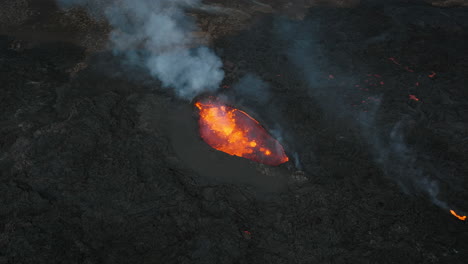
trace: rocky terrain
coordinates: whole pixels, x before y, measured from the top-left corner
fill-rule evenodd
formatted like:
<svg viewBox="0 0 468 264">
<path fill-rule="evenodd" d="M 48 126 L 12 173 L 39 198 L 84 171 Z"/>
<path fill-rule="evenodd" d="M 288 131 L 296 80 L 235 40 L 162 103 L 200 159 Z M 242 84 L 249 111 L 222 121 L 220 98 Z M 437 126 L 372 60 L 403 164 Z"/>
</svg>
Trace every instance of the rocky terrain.
<svg viewBox="0 0 468 264">
<path fill-rule="evenodd" d="M 205 1 L 203 6 L 188 11 L 197 18 L 200 29 L 198 33 L 221 58 L 226 76 L 219 93 L 229 97 L 236 106 L 248 112 L 282 142 L 292 161 L 275 168 L 215 151 L 205 144 L 198 135 L 196 111 L 191 102 L 177 98 L 144 70 L 125 65 L 107 46 L 110 28 L 106 21 L 90 15 L 83 9 L 61 10 L 51 1 L 10 0 L 0 4 L 0 263 L 376 263 L 465 263 L 468 256 L 468 225 L 451 215 L 448 208 L 468 213 L 468 92 L 466 88 L 468 81 L 468 10 L 464 1 L 269 1 Z M 239 92 L 239 86 L 245 75 L 254 75 L 268 85 L 267 91 Z M 431 184 L 424 185 L 425 175 L 439 184 L 436 196 L 431 196 Z M 401 122 L 404 145 L 392 133 Z"/>
</svg>

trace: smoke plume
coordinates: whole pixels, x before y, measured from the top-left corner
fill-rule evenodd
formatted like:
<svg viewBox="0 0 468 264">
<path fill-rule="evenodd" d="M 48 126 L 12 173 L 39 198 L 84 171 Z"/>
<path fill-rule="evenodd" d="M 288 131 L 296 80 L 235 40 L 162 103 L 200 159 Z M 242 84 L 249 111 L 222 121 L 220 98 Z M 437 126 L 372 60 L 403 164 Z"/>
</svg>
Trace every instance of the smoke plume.
<svg viewBox="0 0 468 264">
<path fill-rule="evenodd" d="M 110 36 L 111 46 L 116 54 L 123 55 L 129 63 L 140 66 L 145 66 L 153 76 L 157 77 L 165 88 L 173 88 L 178 96 L 189 100 L 201 93 L 216 90 L 224 77 L 221 60 L 215 53 L 205 46 L 200 46 L 192 34 L 196 29 L 195 21 L 183 12 L 185 8 L 196 6 L 200 4 L 200 0 L 109 0 L 105 1 L 75 0 L 57 0 L 63 8 L 78 6 L 88 9 L 92 14 L 105 17 L 113 29 Z"/>
</svg>

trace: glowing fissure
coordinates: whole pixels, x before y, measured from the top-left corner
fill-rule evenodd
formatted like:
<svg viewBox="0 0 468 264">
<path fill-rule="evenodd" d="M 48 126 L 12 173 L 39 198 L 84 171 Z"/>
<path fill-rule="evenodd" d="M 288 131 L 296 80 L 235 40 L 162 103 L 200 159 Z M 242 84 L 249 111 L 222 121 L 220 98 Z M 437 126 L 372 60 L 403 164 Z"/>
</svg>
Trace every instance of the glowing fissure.
<svg viewBox="0 0 468 264">
<path fill-rule="evenodd" d="M 465 221 L 467 217 L 468 216 L 461 216 L 457 214 L 454 210 L 450 210 L 450 213 L 456 217 L 460 220 Z"/>
<path fill-rule="evenodd" d="M 268 133 L 259 123 L 245 112 L 226 105 L 216 100 L 211 99 L 209 100 L 196 102 L 195 105 L 200 111 L 199 123 L 201 136 L 204 141 L 213 148 L 228 154 L 250 159 L 267 165 L 276 166 L 286 162 L 289 160 L 285 153 L 283 148 L 280 143 L 271 136 Z"/>
</svg>

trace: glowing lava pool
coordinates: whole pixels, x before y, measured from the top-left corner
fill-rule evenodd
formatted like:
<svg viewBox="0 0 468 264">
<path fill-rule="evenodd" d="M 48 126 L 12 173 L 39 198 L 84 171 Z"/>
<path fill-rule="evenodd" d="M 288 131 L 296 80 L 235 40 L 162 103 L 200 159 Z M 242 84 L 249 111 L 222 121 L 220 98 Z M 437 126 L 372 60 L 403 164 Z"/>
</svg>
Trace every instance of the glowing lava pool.
<svg viewBox="0 0 468 264">
<path fill-rule="evenodd" d="M 275 139 L 254 119 L 246 113 L 242 111 L 224 104 L 215 99 L 208 99 L 210 100 L 199 101 L 194 104 L 200 111 L 199 125 L 201 138 L 213 148 L 228 154 L 245 158 L 261 163 L 273 166 L 279 165 L 288 161 L 289 159 L 286 155 L 283 148 L 279 142 Z"/>
</svg>

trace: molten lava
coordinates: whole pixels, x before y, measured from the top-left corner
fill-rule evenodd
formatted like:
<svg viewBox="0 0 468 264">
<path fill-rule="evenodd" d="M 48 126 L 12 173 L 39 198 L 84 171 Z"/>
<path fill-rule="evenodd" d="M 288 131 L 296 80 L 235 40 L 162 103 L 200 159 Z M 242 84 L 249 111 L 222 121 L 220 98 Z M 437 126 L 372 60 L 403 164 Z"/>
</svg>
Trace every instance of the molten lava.
<svg viewBox="0 0 468 264">
<path fill-rule="evenodd" d="M 460 220 L 465 221 L 467 217 L 468 216 L 461 216 L 457 214 L 454 210 L 450 210 L 450 213 L 456 217 Z"/>
<path fill-rule="evenodd" d="M 409 97 L 410 100 L 419 101 L 421 100 L 414 95 L 410 94 Z"/>
<path fill-rule="evenodd" d="M 201 136 L 204 141 L 213 148 L 229 154 L 250 159 L 257 162 L 269 165 L 276 166 L 286 162 L 289 160 L 279 142 L 272 137 L 268 133 L 258 122 L 243 111 L 230 107 L 216 100 L 209 100 L 202 102 L 196 102 L 195 105 L 200 111 L 199 123 Z"/>
</svg>

